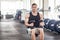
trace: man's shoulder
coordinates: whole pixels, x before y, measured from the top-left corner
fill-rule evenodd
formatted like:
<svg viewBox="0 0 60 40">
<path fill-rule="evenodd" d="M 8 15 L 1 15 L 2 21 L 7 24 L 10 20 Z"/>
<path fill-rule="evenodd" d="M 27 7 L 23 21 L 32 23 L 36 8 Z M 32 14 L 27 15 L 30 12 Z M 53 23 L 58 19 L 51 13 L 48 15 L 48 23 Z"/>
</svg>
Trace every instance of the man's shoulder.
<svg viewBox="0 0 60 40">
<path fill-rule="evenodd" d="M 39 15 L 43 15 L 43 13 L 39 12 Z"/>
<path fill-rule="evenodd" d="M 26 16 L 30 17 L 28 16 L 30 16 L 30 12 L 29 12 L 25 14 L 27 15 Z"/>
</svg>

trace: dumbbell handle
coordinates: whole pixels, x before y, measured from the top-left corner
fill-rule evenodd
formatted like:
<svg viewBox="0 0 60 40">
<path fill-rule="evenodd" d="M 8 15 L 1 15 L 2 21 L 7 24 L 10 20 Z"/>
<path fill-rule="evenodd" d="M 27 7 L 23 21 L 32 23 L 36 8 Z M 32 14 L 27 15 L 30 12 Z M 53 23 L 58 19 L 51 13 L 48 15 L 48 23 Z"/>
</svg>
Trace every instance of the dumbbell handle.
<svg viewBox="0 0 60 40">
<path fill-rule="evenodd" d="M 32 20 L 28 22 L 34 23 L 35 21 L 36 20 Z"/>
<path fill-rule="evenodd" d="M 28 22 L 32 23 L 39 22 L 45 22 L 42 20 L 32 20 Z"/>
</svg>

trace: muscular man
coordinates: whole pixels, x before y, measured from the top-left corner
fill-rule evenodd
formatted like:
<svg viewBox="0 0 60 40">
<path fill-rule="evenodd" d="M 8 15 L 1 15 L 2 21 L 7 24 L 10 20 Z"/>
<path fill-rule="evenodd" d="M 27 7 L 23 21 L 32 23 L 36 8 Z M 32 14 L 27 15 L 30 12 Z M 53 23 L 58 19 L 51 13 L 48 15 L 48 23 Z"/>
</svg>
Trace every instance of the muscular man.
<svg viewBox="0 0 60 40">
<path fill-rule="evenodd" d="M 25 19 L 25 25 L 29 28 L 31 28 L 31 38 L 32 40 L 36 40 L 35 37 L 36 37 L 35 34 L 36 29 L 38 29 L 40 33 L 39 32 L 40 40 L 44 40 L 44 33 L 43 28 L 44 24 L 43 19 L 43 14 L 41 14 L 38 12 L 37 11 L 37 5 L 38 4 L 34 3 L 32 5 L 32 11 L 30 13 L 26 14 Z M 35 22 L 30 22 L 31 20 L 35 20 Z"/>
</svg>

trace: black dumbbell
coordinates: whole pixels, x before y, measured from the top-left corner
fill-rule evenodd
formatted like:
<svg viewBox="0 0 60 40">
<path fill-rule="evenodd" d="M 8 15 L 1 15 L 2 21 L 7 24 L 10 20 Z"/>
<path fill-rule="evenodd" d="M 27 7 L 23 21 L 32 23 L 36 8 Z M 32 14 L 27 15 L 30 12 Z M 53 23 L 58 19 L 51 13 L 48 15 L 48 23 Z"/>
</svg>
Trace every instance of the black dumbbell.
<svg viewBox="0 0 60 40">
<path fill-rule="evenodd" d="M 56 21 L 55 26 L 55 31 L 59 33 L 60 33 L 60 21 Z"/>
<path fill-rule="evenodd" d="M 28 21 L 31 23 L 35 23 L 35 20 L 30 20 L 32 21 Z"/>
<path fill-rule="evenodd" d="M 29 23 L 35 23 L 35 20 L 32 20 L 27 23 L 31 24 Z M 35 27 L 29 26 L 27 27 L 33 29 Z"/>
<path fill-rule="evenodd" d="M 40 24 L 39 26 L 40 22 L 43 22 L 43 20 L 32 20 L 28 22 L 33 23 L 35 24 L 33 25 L 37 27 L 38 26 L 39 28 Z"/>
<path fill-rule="evenodd" d="M 55 31 L 55 25 L 56 21 L 54 20 L 50 20 L 48 24 L 48 29 L 52 30 L 50 31 Z"/>
<path fill-rule="evenodd" d="M 45 22 L 44 28 L 48 29 L 48 24 L 50 20 L 48 19 L 44 19 L 44 24 Z"/>
</svg>

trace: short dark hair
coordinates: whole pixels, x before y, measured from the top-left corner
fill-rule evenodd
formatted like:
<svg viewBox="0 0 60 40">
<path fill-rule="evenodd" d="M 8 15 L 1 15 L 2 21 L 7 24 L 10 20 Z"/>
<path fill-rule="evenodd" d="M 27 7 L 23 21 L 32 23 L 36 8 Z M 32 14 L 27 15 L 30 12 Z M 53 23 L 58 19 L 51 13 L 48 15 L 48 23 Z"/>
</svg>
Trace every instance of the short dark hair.
<svg viewBox="0 0 60 40">
<path fill-rule="evenodd" d="M 32 6 L 34 5 L 38 5 L 35 3 L 33 3 Z"/>
</svg>

